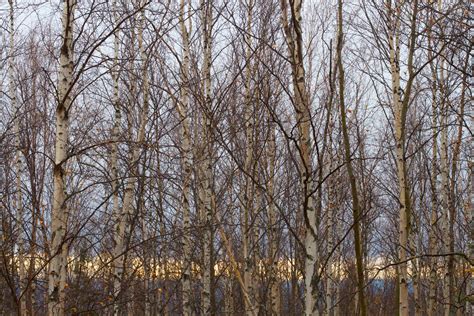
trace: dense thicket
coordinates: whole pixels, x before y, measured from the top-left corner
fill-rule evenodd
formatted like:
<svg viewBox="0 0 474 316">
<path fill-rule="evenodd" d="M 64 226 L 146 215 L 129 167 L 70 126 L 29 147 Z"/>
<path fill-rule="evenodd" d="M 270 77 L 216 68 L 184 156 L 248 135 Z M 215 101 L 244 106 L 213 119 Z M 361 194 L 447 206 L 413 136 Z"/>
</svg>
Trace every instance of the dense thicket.
<svg viewBox="0 0 474 316">
<path fill-rule="evenodd" d="M 473 313 L 474 209 L 474 171 L 473 150 L 471 1 L 379 0 L 265 0 L 55 1 L 11 0 L 1 4 L 0 109 L 0 307 L 3 315 L 265 315 L 468 315 Z"/>
</svg>

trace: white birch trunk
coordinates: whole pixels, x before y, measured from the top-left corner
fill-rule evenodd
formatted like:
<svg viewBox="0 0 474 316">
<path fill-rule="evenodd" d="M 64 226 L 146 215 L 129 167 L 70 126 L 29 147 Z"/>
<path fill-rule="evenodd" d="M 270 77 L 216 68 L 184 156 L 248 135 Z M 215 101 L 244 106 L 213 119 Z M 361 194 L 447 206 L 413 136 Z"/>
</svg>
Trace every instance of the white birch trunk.
<svg viewBox="0 0 474 316">
<path fill-rule="evenodd" d="M 252 244 L 253 227 L 250 226 L 254 211 L 253 206 L 254 198 L 252 181 L 248 175 L 252 174 L 254 144 L 252 107 L 251 86 L 251 49 L 252 45 L 251 28 L 253 1 L 251 0 L 248 4 L 246 32 L 245 40 L 246 42 L 246 58 L 245 81 L 245 107 L 244 112 L 246 147 L 244 167 L 246 175 L 244 178 L 244 185 L 242 202 L 243 220 L 242 232 L 243 240 L 244 279 L 245 287 L 242 291 L 246 291 L 250 299 L 250 302 L 245 302 L 245 311 L 246 315 L 252 315 L 256 312 L 255 308 L 254 277 L 255 261 L 253 255 L 250 251 Z"/>
<path fill-rule="evenodd" d="M 160 295 L 158 299 L 159 303 L 159 307 L 162 312 L 163 316 L 168 316 L 168 305 L 169 293 L 167 283 L 170 279 L 169 274 L 169 263 L 168 248 L 166 244 L 162 246 L 164 255 L 160 256 L 158 260 L 154 260 L 154 270 L 160 279 L 163 285 L 161 287 Z M 157 150 L 157 161 L 156 169 L 158 172 L 157 180 L 158 194 L 158 202 L 160 215 L 158 227 L 161 236 L 166 236 L 167 234 L 166 226 L 164 216 L 164 185 L 162 177 L 160 158 L 160 149 L 158 146 Z M 157 271 L 156 262 L 158 265 L 159 270 Z M 155 135 L 159 135 L 158 130 Z"/>
<path fill-rule="evenodd" d="M 211 263 L 212 233 L 212 218 L 213 214 L 212 207 L 212 189 L 211 185 L 212 179 L 212 148 L 211 131 L 212 133 L 211 120 L 212 103 L 211 96 L 211 70 L 212 32 L 211 28 L 213 19 L 212 16 L 212 1 L 205 1 L 201 1 L 202 19 L 202 36 L 204 55 L 202 74 L 204 103 L 203 128 L 202 161 L 197 168 L 200 175 L 199 188 L 199 194 L 200 204 L 202 208 L 201 219 L 203 227 L 203 261 L 202 278 L 201 309 L 202 313 L 206 314 L 210 313 L 211 307 L 211 272 L 214 268 Z"/>
<path fill-rule="evenodd" d="M 468 253 L 470 261 L 473 262 L 474 260 L 474 144 L 474 137 L 470 136 L 471 142 L 469 151 L 471 157 L 468 163 L 469 167 L 470 176 L 469 177 L 469 205 L 467 211 L 467 216 L 469 223 L 469 238 Z M 472 300 L 474 293 L 474 278 L 471 274 L 471 278 L 468 281 L 467 291 L 467 295 L 472 298 L 467 303 L 466 301 L 467 307 L 466 309 L 470 315 L 474 314 L 474 303 Z M 474 124 L 474 119 L 471 115 L 471 124 Z"/>
<path fill-rule="evenodd" d="M 460 171 L 459 166 L 464 125 L 466 104 L 466 93 L 468 93 L 469 82 L 468 81 L 469 76 L 468 71 L 468 67 L 470 67 L 470 57 L 466 55 L 463 72 L 459 112 L 457 119 L 457 133 L 452 156 L 452 161 L 450 185 L 449 205 L 450 221 L 449 225 L 450 247 L 450 252 L 453 253 L 456 251 L 455 246 L 455 240 L 454 225 L 457 220 L 456 216 L 457 212 L 456 197 L 457 176 Z M 449 272 L 451 276 L 451 281 L 449 285 L 450 297 L 450 314 L 452 315 L 461 313 L 462 311 L 460 307 L 461 303 L 458 296 L 455 295 L 457 285 L 456 282 L 457 269 L 456 264 L 456 257 L 450 255 L 448 266 Z"/>
<path fill-rule="evenodd" d="M 432 18 L 431 16 L 430 27 L 428 30 L 428 39 L 429 43 L 428 58 L 433 61 L 430 65 L 432 74 L 432 124 L 432 161 L 430 174 L 432 187 L 431 192 L 431 204 L 430 225 L 428 245 L 428 253 L 433 254 L 437 253 L 436 249 L 436 231 L 438 219 L 438 197 L 437 199 L 438 190 L 437 186 L 438 182 L 438 121 L 437 88 L 437 78 L 436 71 L 433 65 L 434 59 L 432 55 L 432 47 L 431 28 Z M 430 270 L 429 277 L 428 300 L 428 307 L 427 312 L 428 316 L 434 316 L 436 311 L 437 266 L 437 258 L 432 256 L 429 260 Z"/>
<path fill-rule="evenodd" d="M 335 182 L 330 177 L 328 187 L 327 226 L 328 232 L 327 251 L 331 252 L 334 246 L 335 237 L 339 235 L 335 231 L 335 219 L 337 210 L 335 201 L 336 191 L 334 187 Z M 335 300 L 333 299 L 334 293 L 335 282 L 334 281 L 336 275 L 335 266 L 334 268 L 336 262 L 335 258 L 336 252 L 332 255 L 331 255 L 327 262 L 327 271 L 326 306 L 326 315 L 331 316 L 333 313 L 334 309 L 333 305 Z M 332 151 L 332 145 L 330 142 L 329 147 L 329 171 L 333 170 L 334 167 Z"/>
<path fill-rule="evenodd" d="M 409 246 L 408 242 L 409 224 L 409 199 L 406 175 L 405 154 L 405 117 L 407 109 L 410 88 L 407 83 L 407 92 L 404 96 L 403 100 L 401 99 L 400 74 L 400 21 L 401 17 L 400 13 L 401 7 L 399 3 L 394 11 L 390 6 L 388 13 L 392 15 L 389 33 L 389 55 L 392 80 L 392 102 L 394 113 L 395 136 L 396 150 L 396 162 L 399 193 L 399 234 L 398 259 L 400 263 L 398 267 L 399 274 L 398 278 L 399 286 L 399 316 L 408 316 L 409 311 L 408 300 L 408 275 L 407 252 Z M 410 52 L 409 59 L 412 58 L 413 52 Z M 409 69 L 410 77 L 413 69 Z M 414 1 L 415 8 L 418 1 Z M 411 61 L 409 60 L 409 67 L 411 67 Z"/>
<path fill-rule="evenodd" d="M 181 0 L 180 5 L 180 13 L 179 20 L 183 45 L 183 58 L 181 70 L 181 94 L 180 99 L 177 103 L 177 108 L 181 124 L 181 135 L 182 141 L 181 145 L 182 155 L 181 161 L 182 177 L 182 195 L 181 206 L 183 235 L 182 239 L 183 255 L 182 261 L 184 266 L 183 269 L 182 288 L 183 296 L 183 315 L 191 315 L 191 265 L 191 261 L 190 214 L 191 186 L 192 164 L 192 156 L 190 123 L 189 110 L 189 58 L 189 46 L 188 31 L 185 24 L 185 1 Z"/>
<path fill-rule="evenodd" d="M 395 116 L 396 151 L 397 171 L 399 190 L 400 215 L 399 230 L 399 259 L 400 263 L 399 268 L 399 282 L 400 292 L 399 296 L 400 300 L 399 315 L 408 315 L 408 280 L 407 263 L 408 231 L 409 232 L 407 211 L 406 180 L 404 153 L 404 141 L 402 133 L 401 111 L 400 92 L 400 80 L 398 63 L 393 58 L 391 62 L 392 74 L 393 101 Z M 393 48 L 390 52 L 391 58 L 393 53 Z"/>
<path fill-rule="evenodd" d="M 275 127 L 270 117 L 269 117 L 268 121 L 270 137 L 268 147 L 269 170 L 268 188 L 268 194 L 270 198 L 270 202 L 268 207 L 269 231 L 270 238 L 269 239 L 270 277 L 270 315 L 280 315 L 280 277 L 278 273 L 278 264 L 279 260 L 277 238 L 278 231 L 277 220 L 278 214 L 274 200 L 275 198 L 275 192 L 276 162 L 276 142 Z"/>
<path fill-rule="evenodd" d="M 317 300 L 317 286 L 314 279 L 315 271 L 315 267 L 317 260 L 317 219 L 314 205 L 313 190 L 313 169 L 311 157 L 311 150 L 312 146 L 311 135 L 311 113 L 305 80 L 305 71 L 303 63 L 302 31 L 301 24 L 301 8 L 302 4 L 301 0 L 290 1 L 291 23 L 288 18 L 288 5 L 286 0 L 281 0 L 283 24 L 290 57 L 292 64 L 292 81 L 294 92 L 294 102 L 297 125 L 299 136 L 298 143 L 300 155 L 301 192 L 302 196 L 301 210 L 303 213 L 306 225 L 305 242 L 305 258 L 304 271 L 305 293 L 305 302 L 304 313 L 308 316 L 314 314 Z"/>
<path fill-rule="evenodd" d="M 129 161 L 131 166 L 130 177 L 127 182 L 125 189 L 122 210 L 117 225 L 116 232 L 118 232 L 117 240 L 114 249 L 113 254 L 114 260 L 119 261 L 114 266 L 114 296 L 117 298 L 123 288 L 122 284 L 125 280 L 126 271 L 125 270 L 126 263 L 125 256 L 127 249 L 126 238 L 130 237 L 131 231 L 130 221 L 133 214 L 132 210 L 133 206 L 133 197 L 138 171 L 137 167 L 140 154 L 140 145 L 145 141 L 145 134 L 148 117 L 148 110 L 149 88 L 147 67 L 148 63 L 143 44 L 143 24 L 145 20 L 145 8 L 143 7 L 141 11 L 141 16 L 138 27 L 138 41 L 139 51 L 142 63 L 143 93 L 143 105 L 140 117 L 140 123 L 136 143 L 132 145 Z M 120 310 L 120 304 L 116 299 L 114 310 L 114 314 L 119 316 Z"/>
<path fill-rule="evenodd" d="M 152 280 L 151 263 L 151 257 L 153 249 L 151 243 L 152 245 L 152 235 L 150 234 L 150 230 L 148 222 L 152 220 L 146 215 L 148 214 L 144 197 L 145 192 L 145 188 L 147 184 L 146 176 L 147 170 L 149 167 L 145 162 L 141 169 L 140 179 L 141 183 L 139 187 L 138 200 L 138 209 L 141 214 L 141 230 L 143 246 L 143 283 L 142 281 L 144 294 L 143 293 L 144 308 L 144 312 L 145 316 L 151 316 L 151 288 L 150 288 Z M 152 227 L 151 230 L 152 232 L 154 227 Z"/>
<path fill-rule="evenodd" d="M 448 199 L 449 197 L 448 166 L 448 116 L 447 111 L 448 111 L 445 93 L 444 73 L 443 69 L 444 63 L 442 60 L 441 64 L 440 83 L 440 90 L 441 94 L 440 99 L 441 102 L 440 107 L 441 140 L 440 153 L 441 181 L 441 209 L 442 251 L 443 255 L 449 252 L 450 239 L 449 232 L 449 203 Z M 449 256 L 444 257 L 443 273 L 444 277 L 442 283 L 444 315 L 449 316 L 449 312 L 450 308 L 449 303 L 449 284 L 451 278 L 448 267 Z"/>
<path fill-rule="evenodd" d="M 24 252 L 23 225 L 23 214 L 22 191 L 21 184 L 22 164 L 21 153 L 20 126 L 20 110 L 16 96 L 16 90 L 14 82 L 14 31 L 14 5 L 13 0 L 9 0 L 9 13 L 10 17 L 9 30 L 9 53 L 8 64 L 9 86 L 9 94 L 11 101 L 11 107 L 14 111 L 16 117 L 14 123 L 15 145 L 15 157 L 16 187 L 15 207 L 18 226 L 18 231 L 17 235 L 18 241 L 18 265 L 19 287 L 21 296 L 20 303 L 20 315 L 26 315 L 26 293 L 22 293 L 25 289 L 26 275 Z"/>
<path fill-rule="evenodd" d="M 111 160 L 110 163 L 112 182 L 112 196 L 113 207 L 112 214 L 114 226 L 116 229 L 120 219 L 119 191 L 118 170 L 118 146 L 120 130 L 121 115 L 119 95 L 119 67 L 118 63 L 119 53 L 119 30 L 116 30 L 114 36 L 114 60 L 112 76 L 113 74 L 113 95 L 114 117 L 114 122 L 112 132 Z M 113 292 L 115 292 L 119 280 L 115 279 L 118 261 L 113 258 L 112 263 L 113 277 L 114 287 Z M 118 22 L 118 12 L 117 1 L 113 0 L 112 7 L 115 26 Z M 115 248 L 119 240 L 119 232 L 114 228 L 112 237 L 114 246 Z"/>
<path fill-rule="evenodd" d="M 67 159 L 67 149 L 69 118 L 69 111 L 71 104 L 71 87 L 73 67 L 73 53 L 72 49 L 74 12 L 76 4 L 75 0 L 65 0 L 63 6 L 63 14 L 62 18 L 63 30 L 62 36 L 63 40 L 60 56 L 59 81 L 58 84 L 58 96 L 59 102 L 56 111 L 56 129 L 55 152 L 53 175 L 53 200 L 51 224 L 52 225 L 51 248 L 51 258 L 49 266 L 48 277 L 48 315 L 53 316 L 60 315 L 64 315 L 64 306 L 66 275 L 67 253 L 67 248 L 64 243 L 67 221 L 67 208 L 65 204 L 66 194 L 66 188 L 65 184 L 66 172 L 65 164 Z"/>
</svg>

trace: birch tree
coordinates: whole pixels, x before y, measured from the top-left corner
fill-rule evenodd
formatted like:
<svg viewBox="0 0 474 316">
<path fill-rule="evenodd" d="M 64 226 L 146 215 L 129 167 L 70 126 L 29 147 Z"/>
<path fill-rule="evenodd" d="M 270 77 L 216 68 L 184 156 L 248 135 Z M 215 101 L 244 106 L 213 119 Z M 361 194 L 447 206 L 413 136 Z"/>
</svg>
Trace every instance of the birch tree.
<svg viewBox="0 0 474 316">
<path fill-rule="evenodd" d="M 242 226 L 243 246 L 244 276 L 245 290 L 251 301 L 251 302 L 245 301 L 245 310 L 247 315 L 253 315 L 256 313 L 255 306 L 255 291 L 254 276 L 255 262 L 254 257 L 250 250 L 252 246 L 254 231 L 252 223 L 255 216 L 254 211 L 254 198 L 252 182 L 247 176 L 244 181 L 242 196 Z M 245 33 L 245 39 L 246 47 L 245 56 L 246 60 L 245 75 L 245 106 L 244 110 L 245 130 L 246 147 L 245 154 L 244 170 L 247 175 L 254 175 L 253 171 L 254 159 L 253 155 L 254 147 L 254 137 L 253 133 L 254 129 L 253 123 L 254 119 L 252 115 L 253 95 L 251 87 L 252 63 L 250 59 L 252 48 L 252 15 L 254 4 L 252 0 L 247 3 L 247 17 Z"/>
<path fill-rule="evenodd" d="M 127 251 L 127 238 L 130 238 L 131 230 L 131 222 L 133 214 L 133 198 L 136 181 L 138 174 L 138 162 L 141 150 L 140 145 L 143 144 L 145 137 L 145 131 L 148 120 L 149 96 L 149 90 L 147 70 L 148 68 L 148 60 L 144 53 L 143 34 L 143 25 L 145 21 L 145 6 L 141 6 L 140 11 L 140 19 L 138 25 L 138 48 L 141 59 L 141 73 L 143 77 L 143 91 L 142 110 L 140 116 L 138 133 L 135 143 L 133 144 L 129 154 L 129 162 L 131 166 L 131 172 L 130 177 L 127 182 L 125 188 L 122 208 L 116 231 L 117 235 L 113 254 L 113 258 L 119 262 L 114 266 L 114 295 L 117 297 L 124 289 L 123 284 L 125 280 L 125 270 L 127 263 L 125 254 Z M 113 314 L 118 315 L 120 311 L 120 306 L 117 300 Z"/>
<path fill-rule="evenodd" d="M 182 176 L 182 186 L 181 209 L 183 235 L 182 239 L 183 255 L 183 264 L 184 262 L 182 283 L 183 291 L 183 315 L 192 315 L 190 303 L 192 291 L 191 290 L 191 261 L 189 260 L 191 256 L 190 219 L 191 186 L 192 174 L 192 153 L 191 142 L 192 144 L 189 111 L 189 66 L 190 57 L 189 32 L 185 24 L 186 14 L 186 9 L 185 0 L 180 0 L 180 12 L 179 19 L 183 49 L 182 65 L 180 70 L 181 74 L 181 85 L 180 98 L 177 103 L 177 108 L 181 124 L 181 130 L 180 132 L 182 140 L 181 146 L 182 154 L 181 162 Z"/>
<path fill-rule="evenodd" d="M 345 161 L 351 188 L 353 218 L 354 244 L 356 259 L 358 298 L 359 308 L 361 315 L 367 315 L 366 299 L 364 293 L 364 267 L 362 249 L 362 244 L 360 228 L 360 224 L 362 217 L 361 207 L 359 201 L 359 196 L 356 179 L 354 173 L 351 157 L 350 143 L 346 113 L 346 109 L 344 95 L 345 84 L 343 63 L 342 58 L 342 52 L 344 36 L 343 29 L 342 0 L 338 0 L 338 26 L 337 49 L 338 80 L 339 86 L 339 100 L 341 121 L 343 137 Z"/>
<path fill-rule="evenodd" d="M 269 247 L 268 247 L 270 267 L 269 271 L 270 281 L 269 287 L 270 289 L 270 298 L 269 302 L 271 315 L 279 315 L 281 311 L 280 308 L 280 281 L 278 267 L 279 258 L 278 243 L 278 215 L 277 208 L 275 204 L 276 168 L 277 159 L 276 128 L 274 123 L 271 118 L 271 113 L 268 113 L 267 119 L 269 138 L 267 149 L 268 178 L 267 185 L 269 200 L 268 210 L 269 228 Z M 263 85 L 265 89 L 264 93 L 269 95 L 270 91 L 269 82 Z"/>
<path fill-rule="evenodd" d="M 15 50 L 15 43 L 14 10 L 14 5 L 13 0 L 9 0 L 9 45 L 8 74 L 9 72 L 9 95 L 11 102 L 11 106 L 14 111 L 16 117 L 14 126 L 15 142 L 16 151 L 15 156 L 16 188 L 16 197 L 15 201 L 16 205 L 16 217 L 18 225 L 18 232 L 17 236 L 18 240 L 18 271 L 20 295 L 20 315 L 26 315 L 26 295 L 25 290 L 26 280 L 25 253 L 23 227 L 23 212 L 24 208 L 23 203 L 21 174 L 22 176 L 22 158 L 20 130 L 20 122 L 21 115 L 20 108 L 17 102 L 14 71 L 15 72 L 14 60 Z"/>
<path fill-rule="evenodd" d="M 464 1 L 332 1 L 305 2 L 296 0 L 196 1 L 81 2 L 70 0 L 17 6 L 10 0 L 1 5 L 0 66 L 0 314 L 48 314 L 185 315 L 204 314 L 332 315 L 371 314 L 458 315 L 471 313 L 472 219 L 471 115 L 469 8 Z"/>
<path fill-rule="evenodd" d="M 118 62 L 119 56 L 119 31 L 116 29 L 114 36 L 113 78 L 113 96 L 114 116 L 114 120 L 112 132 L 112 140 L 110 166 L 112 179 L 113 209 L 113 222 L 118 223 L 120 219 L 119 190 L 119 183 L 118 179 L 119 175 L 118 170 L 118 147 L 120 128 L 121 115 L 119 95 L 119 66 Z M 116 262 L 112 257 L 112 264 L 114 279 L 114 294 L 118 286 L 115 277 L 117 274 L 116 270 L 119 269 Z M 113 0 L 112 7 L 115 25 L 117 25 L 118 15 L 117 1 Z M 115 245 L 118 243 L 120 237 L 118 235 L 119 231 L 116 231 L 114 226 L 114 230 L 112 238 Z"/>
<path fill-rule="evenodd" d="M 198 192 L 199 198 L 201 222 L 203 226 L 202 273 L 201 310 L 204 313 L 211 313 L 211 279 L 214 272 L 214 268 L 211 257 L 213 244 L 212 233 L 213 212 L 212 205 L 213 196 L 212 187 L 212 131 L 212 113 L 213 111 L 211 74 L 212 60 L 212 36 L 213 14 L 213 0 L 202 0 L 200 4 L 201 13 L 203 62 L 201 73 L 202 89 L 202 128 L 201 161 L 197 167 L 199 182 Z"/>
<path fill-rule="evenodd" d="M 317 227 L 313 193 L 314 188 L 313 179 L 313 170 L 311 154 L 312 143 L 311 136 L 311 107 L 309 102 L 305 80 L 305 72 L 303 60 L 303 54 L 302 31 L 301 24 L 302 18 L 301 14 L 302 2 L 298 0 L 289 2 L 282 0 L 281 3 L 283 27 L 291 64 L 292 73 L 293 99 L 297 127 L 299 135 L 297 143 L 300 162 L 299 169 L 301 185 L 301 191 L 302 199 L 300 207 L 303 215 L 306 228 L 305 237 L 305 262 L 304 266 L 305 294 L 305 315 L 312 315 L 315 310 L 315 306 L 317 298 L 316 293 L 317 284 L 315 277 L 315 268 L 317 260 Z M 290 10 L 291 15 L 287 16 Z"/>
<path fill-rule="evenodd" d="M 428 44 L 431 49 L 428 52 L 428 56 L 431 61 L 430 64 L 430 70 L 432 74 L 432 88 L 431 86 L 432 97 L 432 162 L 430 175 L 431 179 L 431 206 L 430 225 L 428 251 L 430 253 L 435 253 L 436 243 L 436 231 L 438 219 L 438 200 L 437 196 L 438 192 L 437 186 L 438 164 L 438 108 L 437 104 L 438 100 L 437 95 L 437 83 L 434 65 L 432 36 L 432 30 L 434 22 L 433 15 L 433 11 L 431 11 L 429 24 L 428 27 Z M 430 258 L 430 277 L 428 295 L 428 300 L 429 300 L 427 312 L 430 316 L 435 314 L 436 306 L 437 268 L 437 258 Z"/>
<path fill-rule="evenodd" d="M 64 310 L 65 288 L 66 280 L 67 248 L 64 238 L 66 237 L 68 209 L 66 203 L 66 164 L 68 145 L 69 112 L 71 105 L 71 86 L 73 67 L 73 49 L 72 51 L 74 12 L 76 4 L 75 0 L 68 0 L 63 3 L 62 23 L 63 27 L 62 37 L 63 41 L 61 47 L 58 86 L 58 104 L 56 110 L 56 129 L 55 154 L 53 175 L 54 185 L 52 217 L 51 221 L 52 231 L 51 239 L 52 255 L 49 267 L 48 294 L 48 315 L 64 315 Z"/>
<path fill-rule="evenodd" d="M 416 40 L 416 26 L 418 5 L 418 1 L 414 1 L 412 5 L 413 9 L 411 18 L 407 62 L 408 79 L 402 96 L 400 73 L 400 31 L 401 17 L 400 12 L 402 4 L 397 2 L 393 8 L 390 3 L 388 14 L 391 16 L 388 43 L 389 41 L 389 52 L 390 66 L 392 81 L 392 102 L 394 114 L 395 135 L 396 149 L 396 160 L 398 181 L 400 214 L 399 229 L 399 244 L 398 249 L 400 262 L 399 269 L 399 315 L 408 315 L 409 310 L 408 301 L 408 278 L 407 251 L 409 247 L 408 243 L 411 211 L 410 206 L 409 185 L 407 181 L 405 144 L 406 140 L 406 126 L 405 126 L 413 82 L 415 78 L 414 64 L 414 56 Z"/>
</svg>

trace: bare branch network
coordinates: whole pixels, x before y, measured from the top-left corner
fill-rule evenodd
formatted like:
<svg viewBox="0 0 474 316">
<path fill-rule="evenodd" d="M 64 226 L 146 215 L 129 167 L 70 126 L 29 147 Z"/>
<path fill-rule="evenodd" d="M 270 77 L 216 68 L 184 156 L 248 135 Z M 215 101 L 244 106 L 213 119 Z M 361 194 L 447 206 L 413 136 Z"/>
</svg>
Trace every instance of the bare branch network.
<svg viewBox="0 0 474 316">
<path fill-rule="evenodd" d="M 474 315 L 474 170 L 473 149 L 471 1 L 461 0 L 146 0 L 76 1 L 9 0 L 0 2 L 0 309 L 2 315 L 114 315 L 233 315 L 352 316 L 383 315 L 448 316 Z"/>
</svg>

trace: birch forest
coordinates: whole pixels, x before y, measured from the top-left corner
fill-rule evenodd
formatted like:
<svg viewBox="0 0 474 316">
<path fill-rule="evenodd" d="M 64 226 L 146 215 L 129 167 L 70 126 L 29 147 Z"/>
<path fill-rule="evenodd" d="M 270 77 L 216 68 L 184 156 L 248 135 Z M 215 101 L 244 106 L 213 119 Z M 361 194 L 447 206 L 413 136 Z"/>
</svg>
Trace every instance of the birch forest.
<svg viewBox="0 0 474 316">
<path fill-rule="evenodd" d="M 196 315 L 439 316 L 474 315 L 474 185 L 473 38 L 472 20 L 474 3 L 466 0 L 0 0 L 0 316 L 67 315 L 146 316 Z"/>
</svg>

